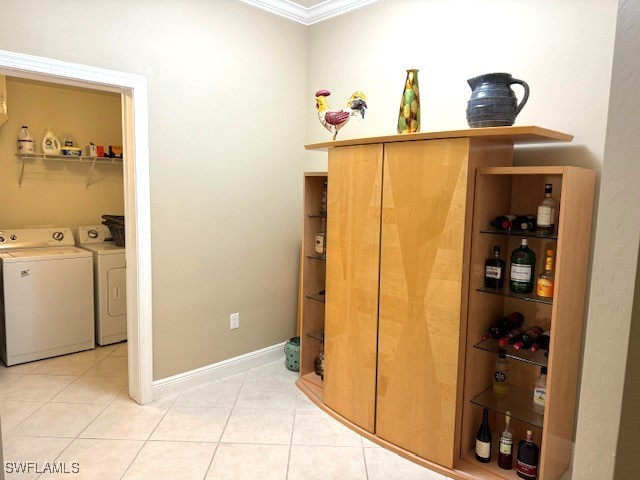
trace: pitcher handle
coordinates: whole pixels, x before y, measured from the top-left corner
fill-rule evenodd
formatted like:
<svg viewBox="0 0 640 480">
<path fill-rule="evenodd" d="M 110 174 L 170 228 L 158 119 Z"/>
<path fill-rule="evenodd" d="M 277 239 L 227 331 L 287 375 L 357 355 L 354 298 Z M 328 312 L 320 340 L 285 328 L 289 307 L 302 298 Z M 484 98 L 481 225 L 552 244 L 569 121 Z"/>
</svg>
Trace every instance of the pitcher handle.
<svg viewBox="0 0 640 480">
<path fill-rule="evenodd" d="M 513 78 L 510 83 L 510 85 L 515 83 L 516 84 L 520 84 L 524 89 L 524 96 L 523 98 L 516 108 L 515 113 L 515 115 L 518 115 L 527 102 L 529 95 L 529 87 L 527 83 L 521 80 Z"/>
</svg>

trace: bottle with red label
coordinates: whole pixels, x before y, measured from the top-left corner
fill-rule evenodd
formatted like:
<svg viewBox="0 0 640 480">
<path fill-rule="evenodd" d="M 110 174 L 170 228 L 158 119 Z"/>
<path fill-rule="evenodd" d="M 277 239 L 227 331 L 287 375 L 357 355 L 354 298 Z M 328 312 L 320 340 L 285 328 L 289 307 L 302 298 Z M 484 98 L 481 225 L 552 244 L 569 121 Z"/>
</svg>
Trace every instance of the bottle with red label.
<svg viewBox="0 0 640 480">
<path fill-rule="evenodd" d="M 484 341 L 492 338 L 496 339 L 501 338 L 508 334 L 511 331 L 519 327 L 524 321 L 524 316 L 519 312 L 514 312 L 499 320 L 497 324 L 488 329 L 488 330 L 483 336 L 481 340 Z"/>
<path fill-rule="evenodd" d="M 550 345 L 550 331 L 545 331 L 541 336 L 537 338 L 535 342 L 530 348 L 531 352 L 535 352 L 541 349 L 548 350 Z"/>
<path fill-rule="evenodd" d="M 503 347 L 508 345 L 512 345 L 521 338 L 525 331 L 526 331 L 524 327 L 520 327 L 510 332 L 498 341 L 499 346 Z"/>
<path fill-rule="evenodd" d="M 534 326 L 534 327 L 527 329 L 522 335 L 518 341 L 514 342 L 513 346 L 516 349 L 529 349 L 544 332 L 542 328 L 538 326 Z"/>
<path fill-rule="evenodd" d="M 539 456 L 539 448 L 533 441 L 533 434 L 531 430 L 527 430 L 526 439 L 519 442 L 516 467 L 516 472 L 519 477 L 524 479 L 533 480 L 537 479 Z"/>
</svg>

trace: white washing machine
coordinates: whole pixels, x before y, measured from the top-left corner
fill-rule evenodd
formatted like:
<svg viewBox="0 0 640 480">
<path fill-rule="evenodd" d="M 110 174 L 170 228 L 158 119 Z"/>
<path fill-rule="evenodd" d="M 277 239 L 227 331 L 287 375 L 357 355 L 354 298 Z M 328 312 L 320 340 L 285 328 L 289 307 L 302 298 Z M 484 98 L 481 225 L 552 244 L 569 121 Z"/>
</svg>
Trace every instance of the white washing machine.
<svg viewBox="0 0 640 480">
<path fill-rule="evenodd" d="M 92 253 L 93 257 L 95 308 L 95 319 L 96 341 L 99 345 L 107 345 L 127 340 L 126 289 L 126 271 L 125 248 L 116 246 L 111 237 L 109 229 L 104 225 L 81 226 L 74 230 L 76 245 Z"/>
<path fill-rule="evenodd" d="M 91 253 L 75 247 L 71 230 L 67 228 L 0 230 L 0 300 L 0 355 L 7 366 L 94 348 L 93 295 L 93 273 Z"/>
</svg>

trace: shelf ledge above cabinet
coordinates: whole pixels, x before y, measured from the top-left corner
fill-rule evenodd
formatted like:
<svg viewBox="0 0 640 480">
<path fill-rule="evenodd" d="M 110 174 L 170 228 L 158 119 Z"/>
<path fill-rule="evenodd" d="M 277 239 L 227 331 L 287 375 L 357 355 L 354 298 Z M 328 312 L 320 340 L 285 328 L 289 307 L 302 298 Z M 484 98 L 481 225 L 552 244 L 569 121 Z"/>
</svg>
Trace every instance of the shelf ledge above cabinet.
<svg viewBox="0 0 640 480">
<path fill-rule="evenodd" d="M 33 154 L 16 154 L 17 159 L 22 163 L 19 177 L 18 186 L 21 187 L 23 182 L 25 166 L 28 163 L 32 163 L 39 160 L 44 161 L 64 162 L 85 164 L 90 166 L 89 172 L 87 174 L 86 189 L 91 185 L 91 182 L 94 168 L 96 164 L 103 164 L 123 166 L 123 158 L 96 157 L 57 155 Z"/>
<path fill-rule="evenodd" d="M 509 145 L 566 142 L 573 141 L 573 135 L 536 126 L 512 126 L 510 127 L 493 127 L 418 133 L 372 137 L 323 142 L 305 145 L 306 150 L 326 150 L 327 148 L 382 143 L 390 143 L 410 141 L 462 138 L 477 138 Z"/>
</svg>

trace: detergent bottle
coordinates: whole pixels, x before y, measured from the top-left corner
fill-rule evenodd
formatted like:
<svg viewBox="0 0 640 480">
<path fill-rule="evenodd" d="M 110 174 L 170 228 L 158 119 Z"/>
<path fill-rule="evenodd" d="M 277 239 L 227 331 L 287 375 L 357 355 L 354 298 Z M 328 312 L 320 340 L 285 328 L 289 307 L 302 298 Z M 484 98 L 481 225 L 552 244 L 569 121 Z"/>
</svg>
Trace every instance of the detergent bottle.
<svg viewBox="0 0 640 480">
<path fill-rule="evenodd" d="M 51 128 L 47 128 L 42 143 L 42 153 L 46 155 L 60 155 L 60 143 L 57 137 L 52 132 Z"/>
<path fill-rule="evenodd" d="M 35 143 L 34 139 L 30 135 L 28 130 L 28 126 L 22 126 L 17 139 L 18 154 L 35 154 Z"/>
</svg>

